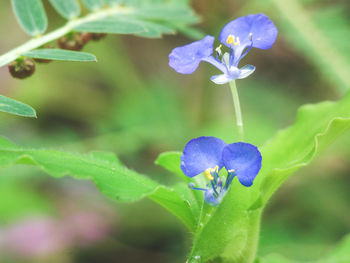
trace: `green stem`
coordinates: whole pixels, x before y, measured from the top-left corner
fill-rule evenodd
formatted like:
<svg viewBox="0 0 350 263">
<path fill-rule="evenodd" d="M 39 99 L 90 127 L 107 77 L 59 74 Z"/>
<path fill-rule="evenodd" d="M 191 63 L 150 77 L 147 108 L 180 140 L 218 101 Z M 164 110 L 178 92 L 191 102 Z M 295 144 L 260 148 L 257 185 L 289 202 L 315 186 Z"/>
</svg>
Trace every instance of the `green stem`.
<svg viewBox="0 0 350 263">
<path fill-rule="evenodd" d="M 236 124 L 238 129 L 239 137 L 239 141 L 244 141 L 244 133 L 243 122 L 240 104 L 238 93 L 236 85 L 235 80 L 234 80 L 229 83 L 232 95 L 235 112 L 236 120 Z"/>
<path fill-rule="evenodd" d="M 111 16 L 119 14 L 125 14 L 133 12 L 132 9 L 120 6 L 115 6 L 109 8 L 103 9 L 85 16 L 85 17 L 80 18 L 72 20 L 67 23 L 62 27 L 45 35 L 39 36 L 31 39 L 25 43 L 10 51 L 0 56 L 0 67 L 5 65 L 13 61 L 26 52 L 30 51 L 39 47 L 45 44 L 61 37 L 72 31 L 77 27 L 85 23 L 86 23 L 102 19 Z"/>
</svg>

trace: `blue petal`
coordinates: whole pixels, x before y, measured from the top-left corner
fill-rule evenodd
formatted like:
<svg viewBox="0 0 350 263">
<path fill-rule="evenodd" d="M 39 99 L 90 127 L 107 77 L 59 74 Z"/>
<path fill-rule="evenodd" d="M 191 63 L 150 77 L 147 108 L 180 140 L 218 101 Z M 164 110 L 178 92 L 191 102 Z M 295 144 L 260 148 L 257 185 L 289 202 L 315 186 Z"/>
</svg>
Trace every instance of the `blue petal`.
<svg viewBox="0 0 350 263">
<path fill-rule="evenodd" d="M 219 84 L 220 85 L 228 83 L 233 80 L 238 79 L 242 79 L 247 77 L 252 74 L 255 70 L 255 66 L 251 65 L 246 65 L 240 69 L 236 68 L 233 65 L 229 71 L 229 74 L 224 74 L 211 76 L 211 82 L 212 80 L 215 84 Z"/>
<path fill-rule="evenodd" d="M 246 186 L 251 186 L 253 183 L 253 181 L 260 170 L 262 158 L 260 153 L 257 147 L 248 143 L 239 142 L 235 143 L 229 145 L 225 147 L 223 151 L 222 156 L 225 166 L 227 170 L 234 170 L 235 175 L 236 175 L 241 183 Z"/>
<path fill-rule="evenodd" d="M 220 34 L 219 39 L 221 43 L 229 47 L 234 48 L 233 44 L 227 44 L 227 39 L 229 35 L 232 35 L 239 38 L 241 45 L 245 45 L 248 46 L 251 42 L 249 38 L 250 32 L 252 35 L 253 47 L 263 49 L 268 49 L 272 46 L 276 39 L 278 33 L 277 29 L 273 23 L 266 15 L 262 14 L 253 14 L 242 17 L 240 17 L 230 22 L 224 26 Z"/>
<path fill-rule="evenodd" d="M 225 84 L 231 81 L 232 80 L 233 80 L 229 75 L 225 74 L 220 74 L 222 75 L 217 75 L 211 76 L 210 80 L 214 82 L 215 84 L 219 84 L 220 85 Z"/>
<path fill-rule="evenodd" d="M 255 66 L 251 65 L 247 65 L 243 66 L 240 70 L 240 74 L 238 78 L 238 79 L 242 79 L 247 77 L 252 74 L 255 70 Z"/>
<path fill-rule="evenodd" d="M 200 40 L 184 46 L 173 49 L 169 56 L 169 66 L 179 73 L 186 74 L 190 74 L 194 72 L 198 67 L 200 62 L 204 59 L 212 55 L 213 51 L 214 37 L 209 35 Z"/>
<path fill-rule="evenodd" d="M 222 156 L 222 152 L 226 145 L 226 143 L 219 138 L 211 137 L 201 137 L 190 140 L 185 146 L 184 151 L 181 157 L 181 168 L 185 175 L 189 177 L 195 176 L 203 172 L 209 168 L 214 168 L 218 166 L 220 170 L 223 166 Z"/>
</svg>

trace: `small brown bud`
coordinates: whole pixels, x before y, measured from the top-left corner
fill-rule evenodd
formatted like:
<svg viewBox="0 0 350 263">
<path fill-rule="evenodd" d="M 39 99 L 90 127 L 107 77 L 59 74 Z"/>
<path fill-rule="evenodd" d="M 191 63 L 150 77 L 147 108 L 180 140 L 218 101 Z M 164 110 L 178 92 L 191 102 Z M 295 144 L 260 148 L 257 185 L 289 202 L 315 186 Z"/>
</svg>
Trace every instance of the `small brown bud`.
<svg viewBox="0 0 350 263">
<path fill-rule="evenodd" d="M 91 39 L 91 33 L 87 32 L 83 32 L 82 34 L 81 32 L 81 36 L 84 44 L 87 44 Z"/>
<path fill-rule="evenodd" d="M 10 73 L 14 78 L 23 79 L 28 77 L 34 74 L 35 70 L 35 61 L 29 58 L 20 58 L 12 62 L 8 65 L 8 68 Z"/>
<path fill-rule="evenodd" d="M 83 47 L 85 43 L 84 42 L 82 35 L 79 33 L 70 33 L 58 39 L 58 46 L 63 49 L 71 50 L 76 51 L 80 51 Z"/>
<path fill-rule="evenodd" d="M 108 35 L 105 33 L 91 33 L 91 40 L 96 41 L 98 41 L 106 37 Z"/>
</svg>

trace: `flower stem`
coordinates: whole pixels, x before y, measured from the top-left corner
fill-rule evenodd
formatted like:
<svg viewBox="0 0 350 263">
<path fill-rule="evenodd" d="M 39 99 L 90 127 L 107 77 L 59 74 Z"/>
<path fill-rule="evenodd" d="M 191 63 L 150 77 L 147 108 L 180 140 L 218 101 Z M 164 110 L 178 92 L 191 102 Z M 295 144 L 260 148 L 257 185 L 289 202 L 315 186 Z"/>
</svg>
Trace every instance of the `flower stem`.
<svg viewBox="0 0 350 263">
<path fill-rule="evenodd" d="M 130 8 L 119 6 L 115 6 L 113 7 L 105 8 L 80 18 L 77 18 L 69 21 L 62 27 L 45 35 L 35 37 L 31 39 L 25 43 L 6 53 L 0 56 L 0 68 L 21 56 L 21 54 L 30 51 L 39 47 L 45 44 L 63 36 L 73 30 L 77 27 L 85 23 L 91 22 L 111 16 L 122 14 L 128 14 L 134 11 Z"/>
<path fill-rule="evenodd" d="M 238 93 L 236 85 L 235 80 L 234 80 L 229 83 L 232 95 L 235 112 L 236 120 L 236 124 L 238 129 L 239 137 L 239 141 L 243 142 L 244 140 L 244 133 L 243 122 L 240 104 Z"/>
</svg>

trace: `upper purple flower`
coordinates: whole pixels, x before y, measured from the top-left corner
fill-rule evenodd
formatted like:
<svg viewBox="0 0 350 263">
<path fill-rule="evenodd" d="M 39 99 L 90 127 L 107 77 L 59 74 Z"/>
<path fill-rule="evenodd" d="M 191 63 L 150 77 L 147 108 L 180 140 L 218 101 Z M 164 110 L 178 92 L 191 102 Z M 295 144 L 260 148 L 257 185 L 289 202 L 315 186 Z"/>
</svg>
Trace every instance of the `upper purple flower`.
<svg viewBox="0 0 350 263">
<path fill-rule="evenodd" d="M 209 181 L 206 188 L 201 188 L 195 187 L 193 183 L 189 184 L 192 189 L 205 191 L 205 199 L 209 204 L 214 206 L 219 204 L 230 185 L 234 177 L 237 176 L 241 184 L 245 186 L 251 186 L 261 167 L 262 157 L 257 147 L 248 143 L 239 142 L 228 145 L 219 138 L 211 137 L 201 137 L 190 140 L 186 145 L 183 153 L 181 156 L 181 168 L 185 175 L 189 177 L 193 177 L 203 172 Z M 223 186 L 223 178 L 220 179 L 219 172 L 224 166 L 228 173 Z"/>
<path fill-rule="evenodd" d="M 184 74 L 192 74 L 196 69 L 201 61 L 205 61 L 210 63 L 219 69 L 223 74 L 212 76 L 211 79 L 215 84 L 224 84 L 236 79 L 241 79 L 247 77 L 254 72 L 255 67 L 251 65 L 247 65 L 239 69 L 238 65 L 240 61 L 250 50 L 253 47 L 261 49 L 267 49 L 272 46 L 276 39 L 278 32 L 272 21 L 264 14 L 258 14 L 254 15 L 250 15 L 238 18 L 230 22 L 224 26 L 220 34 L 219 39 L 221 43 L 229 48 L 229 52 L 222 53 L 221 49 L 221 45 L 215 49 L 215 58 L 213 52 L 214 37 L 208 35 L 201 40 L 181 47 L 176 48 L 169 54 L 169 65 L 178 72 Z"/>
<path fill-rule="evenodd" d="M 212 55 L 214 42 L 214 37 L 209 35 L 200 40 L 187 45 L 173 49 L 169 56 L 169 65 L 173 68 L 178 72 L 184 74 L 190 74 L 194 72 L 197 68 L 202 60 Z"/>
</svg>

